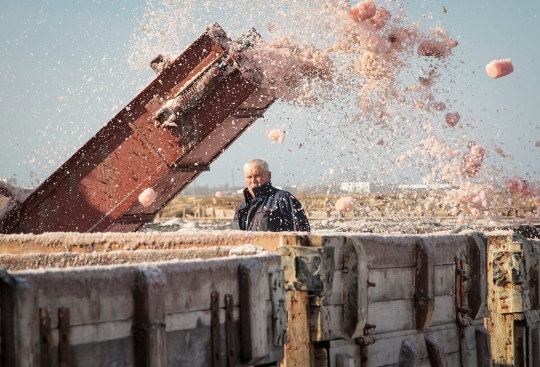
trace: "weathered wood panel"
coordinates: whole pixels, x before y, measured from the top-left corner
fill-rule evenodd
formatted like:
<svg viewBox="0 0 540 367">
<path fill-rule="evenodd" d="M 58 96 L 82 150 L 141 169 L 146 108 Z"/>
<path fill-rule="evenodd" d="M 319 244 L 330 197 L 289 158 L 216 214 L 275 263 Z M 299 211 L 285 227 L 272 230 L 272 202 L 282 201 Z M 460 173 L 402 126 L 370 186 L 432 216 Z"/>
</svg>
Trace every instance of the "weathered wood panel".
<svg viewBox="0 0 540 367">
<path fill-rule="evenodd" d="M 310 361 L 312 353 L 312 345 L 309 338 L 305 336 L 310 335 L 310 320 L 309 316 L 310 308 L 309 295 L 307 291 L 299 291 L 294 290 L 286 292 L 287 301 L 288 319 L 287 342 L 285 346 L 285 353 L 283 367 L 297 367 L 306 365 L 306 361 Z"/>
<path fill-rule="evenodd" d="M 345 240 L 343 255 L 343 308 L 342 333 L 346 339 L 355 338 L 363 335 L 363 330 L 366 326 L 368 310 L 368 302 L 367 287 L 368 271 L 365 259 L 365 251 L 361 242 L 356 238 L 350 237 Z"/>
</svg>

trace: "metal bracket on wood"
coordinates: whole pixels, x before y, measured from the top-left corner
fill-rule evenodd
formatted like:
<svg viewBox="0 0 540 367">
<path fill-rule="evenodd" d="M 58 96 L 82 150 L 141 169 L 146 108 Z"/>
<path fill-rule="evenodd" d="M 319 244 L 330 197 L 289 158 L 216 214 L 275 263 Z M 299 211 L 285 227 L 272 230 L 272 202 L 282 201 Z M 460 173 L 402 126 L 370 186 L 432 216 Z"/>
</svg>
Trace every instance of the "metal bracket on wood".
<svg viewBox="0 0 540 367">
<path fill-rule="evenodd" d="M 208 165 L 201 165 L 181 166 L 173 165 L 171 168 L 172 171 L 181 172 L 203 172 L 210 171 L 210 166 Z"/>
<path fill-rule="evenodd" d="M 322 295 L 331 290 L 334 272 L 334 247 L 315 247 L 293 246 L 282 246 L 277 248 L 277 252 L 282 256 L 281 262 L 285 277 L 285 290 L 292 290 L 310 291 L 317 295 Z"/>
<path fill-rule="evenodd" d="M 456 315 L 456 322 L 459 327 L 466 327 L 472 325 L 472 320 L 469 316 L 471 310 L 467 306 L 466 283 L 469 278 L 468 277 L 466 272 L 467 266 L 466 262 L 457 258 L 456 259 L 455 291 Z"/>
<path fill-rule="evenodd" d="M 235 367 L 237 364 L 237 360 L 235 347 L 234 332 L 234 324 L 233 311 L 234 303 L 233 296 L 228 293 L 225 297 L 225 326 L 226 348 L 226 353 L 227 367 Z"/>
<path fill-rule="evenodd" d="M 414 296 L 416 329 L 424 329 L 429 327 L 433 316 L 435 303 L 435 269 L 434 252 L 431 243 L 426 239 L 420 239 L 416 245 L 416 260 L 415 283 L 415 292 Z"/>
<path fill-rule="evenodd" d="M 269 274 L 270 286 L 270 294 L 272 305 L 272 319 L 274 339 L 274 345 L 279 346 L 285 344 L 287 324 L 287 311 L 285 306 L 286 298 L 284 288 L 284 272 L 280 269 Z"/>
<path fill-rule="evenodd" d="M 59 308 L 58 311 L 59 342 L 58 348 L 59 364 L 60 367 L 70 367 L 70 308 Z"/>
<path fill-rule="evenodd" d="M 50 310 L 46 308 L 39 308 L 39 319 L 40 325 L 39 329 L 40 337 L 40 367 L 47 367 L 51 366 L 51 323 Z"/>
<path fill-rule="evenodd" d="M 212 363 L 212 367 L 221 367 L 220 356 L 220 331 L 219 308 L 219 292 L 211 292 L 211 307 L 210 305 L 211 313 L 211 341 Z"/>
</svg>

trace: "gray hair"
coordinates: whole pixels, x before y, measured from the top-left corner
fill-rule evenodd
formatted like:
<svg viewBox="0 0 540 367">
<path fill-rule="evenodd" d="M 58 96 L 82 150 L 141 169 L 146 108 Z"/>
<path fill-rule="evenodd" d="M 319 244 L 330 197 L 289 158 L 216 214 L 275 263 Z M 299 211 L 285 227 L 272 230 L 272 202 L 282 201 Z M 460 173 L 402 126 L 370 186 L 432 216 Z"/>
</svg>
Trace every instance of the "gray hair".
<svg viewBox="0 0 540 367">
<path fill-rule="evenodd" d="M 244 171 L 248 170 L 251 167 L 257 167 L 261 169 L 262 171 L 266 173 L 269 172 L 269 167 L 267 162 L 261 159 L 253 159 L 249 161 L 244 165 Z"/>
</svg>

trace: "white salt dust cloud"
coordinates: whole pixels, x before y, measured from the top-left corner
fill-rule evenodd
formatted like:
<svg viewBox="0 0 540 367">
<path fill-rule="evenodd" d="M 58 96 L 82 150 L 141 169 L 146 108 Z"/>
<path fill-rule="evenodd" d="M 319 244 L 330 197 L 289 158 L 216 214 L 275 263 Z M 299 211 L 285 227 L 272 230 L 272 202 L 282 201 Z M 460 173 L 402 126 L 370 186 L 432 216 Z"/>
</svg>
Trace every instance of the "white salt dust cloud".
<svg viewBox="0 0 540 367">
<path fill-rule="evenodd" d="M 281 0 L 242 2 L 215 1 L 202 4 L 195 0 L 172 0 L 161 2 L 149 1 L 140 22 L 141 28 L 132 36 L 129 60 L 133 68 L 142 69 L 157 53 L 176 55 L 191 42 L 209 23 L 218 22 L 234 38 L 254 26 L 266 40 L 245 53 L 265 77 L 264 87 L 269 94 L 296 108 L 299 115 L 307 108 L 320 114 L 317 119 L 301 122 L 308 126 L 308 135 L 290 143 L 321 156 L 321 165 L 328 167 L 321 179 L 332 176 L 336 172 L 356 174 L 357 165 L 344 166 L 340 164 L 341 157 L 354 156 L 370 162 L 369 174 L 364 176 L 376 181 L 379 176 L 402 176 L 406 170 L 420 175 L 423 183 L 444 183 L 460 188 L 448 192 L 445 200 L 449 209 L 466 216 L 488 215 L 492 209 L 492 200 L 495 194 L 512 195 L 501 180 L 506 180 L 500 161 L 512 155 L 492 144 L 487 137 L 476 136 L 472 110 L 462 110 L 462 101 L 450 97 L 455 79 L 463 76 L 455 54 L 460 45 L 448 30 L 443 29 L 441 21 L 429 22 L 421 17 L 414 19 L 408 16 L 406 3 L 390 1 L 366 1 L 316 0 L 309 2 L 292 2 Z M 509 70 L 508 62 L 500 59 L 495 76 L 500 77 Z M 268 138 L 283 143 L 282 129 L 268 132 Z M 338 139 L 347 141 L 343 148 L 335 147 Z M 288 121 L 290 129 L 295 129 L 294 122 Z M 490 158 L 488 151 L 496 153 Z"/>
<path fill-rule="evenodd" d="M 157 197 L 157 195 L 155 191 L 151 188 L 146 188 L 138 197 L 139 202 L 145 207 L 149 206 L 154 202 Z"/>
<path fill-rule="evenodd" d="M 346 212 L 352 211 L 354 208 L 354 198 L 348 196 L 346 197 L 342 197 L 337 200 L 335 204 L 335 208 L 337 211 Z"/>
<path fill-rule="evenodd" d="M 281 130 L 275 129 L 271 130 L 270 130 L 268 134 L 268 138 L 277 142 L 280 144 L 283 144 L 285 135 L 285 132 Z"/>
<path fill-rule="evenodd" d="M 496 79 L 507 75 L 513 72 L 514 70 L 511 59 L 505 59 L 501 60 L 494 60 L 490 62 L 490 63 L 486 65 L 486 71 L 489 77 Z"/>
</svg>

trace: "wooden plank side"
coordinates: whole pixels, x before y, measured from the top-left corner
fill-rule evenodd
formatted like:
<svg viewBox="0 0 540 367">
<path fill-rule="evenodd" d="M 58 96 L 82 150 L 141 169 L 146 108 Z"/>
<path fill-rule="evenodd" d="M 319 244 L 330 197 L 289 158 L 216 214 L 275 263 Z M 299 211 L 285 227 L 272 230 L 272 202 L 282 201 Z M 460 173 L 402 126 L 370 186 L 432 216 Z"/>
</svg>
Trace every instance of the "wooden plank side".
<svg viewBox="0 0 540 367">
<path fill-rule="evenodd" d="M 328 350 L 329 360 L 329 367 L 361 367 L 361 349 L 355 340 L 338 340 L 334 341 L 330 341 Z"/>
<path fill-rule="evenodd" d="M 27 281 L 32 283 L 40 291 L 38 296 L 40 307 L 56 310 L 60 307 L 70 308 L 70 322 L 72 326 L 92 324 L 108 321 L 118 321 L 130 319 L 133 315 L 133 297 L 131 291 L 134 285 L 135 267 L 131 266 L 125 267 L 120 266 L 112 268 L 97 267 L 93 268 L 63 269 L 40 271 L 32 271 L 17 273 Z M 58 329 L 58 312 L 51 312 L 51 328 Z"/>
<path fill-rule="evenodd" d="M 108 366 L 135 366 L 132 337 L 127 337 L 122 339 L 117 339 L 87 344 L 72 345 L 71 350 L 71 355 L 73 363 L 72 366 L 83 367 Z"/>
<path fill-rule="evenodd" d="M 268 273 L 280 269 L 280 256 L 273 254 L 266 254 L 254 256 L 250 258 L 236 257 L 229 258 L 225 261 L 219 260 L 192 261 L 183 263 L 181 267 L 173 263 L 161 264 L 161 269 L 166 275 L 168 280 L 166 292 L 166 310 L 168 314 L 209 309 L 211 291 L 218 291 L 222 294 L 232 294 L 236 306 L 239 302 L 238 275 L 238 266 L 251 259 L 261 264 L 262 269 L 260 274 L 264 274 L 264 279 L 268 279 Z M 270 300 L 268 280 L 259 287 L 261 300 L 265 301 Z"/>
<path fill-rule="evenodd" d="M 38 289 L 30 282 L 24 279 L 17 279 L 13 294 L 14 298 L 14 311 L 15 367 L 27 367 L 38 366 L 40 362 L 40 347 L 39 332 L 40 328 L 38 300 Z"/>
<path fill-rule="evenodd" d="M 344 337 L 342 329 L 343 317 L 343 305 L 331 305 L 329 306 L 311 306 L 310 311 L 310 317 L 309 317 L 311 341 L 321 341 L 339 339 Z"/>
<path fill-rule="evenodd" d="M 356 338 L 362 335 L 366 324 L 368 309 L 368 293 L 367 289 L 368 269 L 365 260 L 365 251 L 363 247 L 362 242 L 355 237 L 347 238 L 343 247 L 343 307 L 342 330 L 343 335 L 347 338 Z"/>
<path fill-rule="evenodd" d="M 415 267 L 415 246 L 419 236 L 395 236 L 389 235 L 385 236 L 375 235 L 354 236 L 360 239 L 366 252 L 366 261 L 370 269 L 379 268 Z"/>
</svg>

